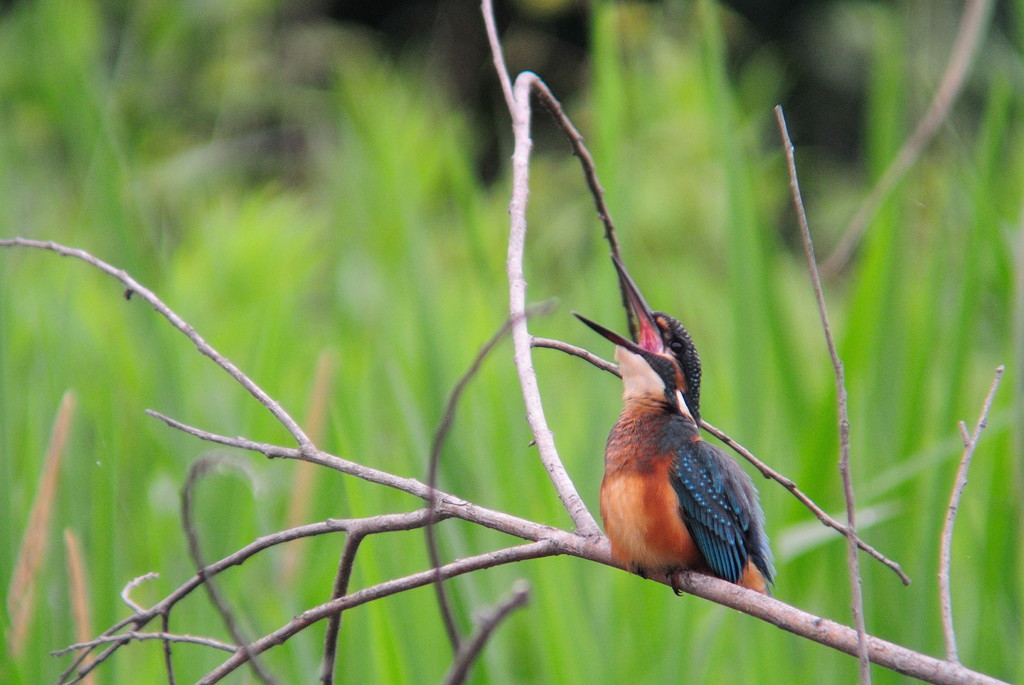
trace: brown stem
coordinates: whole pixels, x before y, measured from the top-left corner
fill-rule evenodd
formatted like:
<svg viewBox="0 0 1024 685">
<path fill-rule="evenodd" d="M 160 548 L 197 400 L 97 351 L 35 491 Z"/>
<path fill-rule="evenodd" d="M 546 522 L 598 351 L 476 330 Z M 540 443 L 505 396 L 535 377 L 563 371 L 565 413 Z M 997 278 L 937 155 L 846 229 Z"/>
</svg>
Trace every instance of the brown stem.
<svg viewBox="0 0 1024 685">
<path fill-rule="evenodd" d="M 126 293 L 139 296 L 192 342 L 200 352 L 224 370 L 271 412 L 274 417 L 287 429 L 300 447 L 310 447 L 312 443 L 294 419 L 274 400 L 232 362 L 217 351 L 184 320 L 166 305 L 151 291 L 143 286 L 126 272 L 103 261 L 83 250 L 70 248 L 51 241 L 40 241 L 16 237 L 9 239 L 0 239 L 0 247 L 19 246 L 53 251 L 61 256 L 70 257 L 83 261 L 115 278 L 125 286 Z"/>
<path fill-rule="evenodd" d="M 848 563 L 852 598 L 851 608 L 858 633 L 858 655 L 860 663 L 860 681 L 862 685 L 868 685 L 871 680 L 869 655 L 862 589 L 862 578 L 859 568 L 858 549 L 855 518 L 856 514 L 855 497 L 850 469 L 849 423 L 844 368 L 833 339 L 804 204 L 801 196 L 795 161 L 794 151 L 781 106 L 776 106 L 775 112 L 785 151 L 794 207 L 796 211 L 809 272 L 817 303 L 822 326 L 836 379 L 840 450 L 839 469 L 842 481 L 847 517 Z"/>
<path fill-rule="evenodd" d="M 355 558 L 364 535 L 361 531 L 350 532 L 344 545 L 331 597 L 332 601 L 347 594 Z M 322 659 L 320 680 L 323 685 L 332 685 L 334 681 L 334 670 L 336 659 L 338 638 L 343 612 L 339 612 L 329 618 L 324 640 L 324 654 Z"/>
<path fill-rule="evenodd" d="M 527 604 L 529 597 L 529 585 L 524 581 L 517 581 L 510 594 L 504 599 L 492 610 L 483 614 L 480 618 L 477 628 L 459 651 L 443 682 L 444 685 L 460 685 L 467 678 L 471 666 L 496 628 L 514 610 Z"/>
<path fill-rule="evenodd" d="M 225 463 L 225 459 L 219 456 L 207 455 L 196 460 L 190 467 L 181 495 L 181 511 L 182 525 L 186 535 L 189 553 L 197 570 L 197 574 L 207 592 L 211 603 L 220 615 L 228 632 L 237 644 L 243 645 L 242 649 L 247 649 L 248 640 L 243 634 L 226 599 L 220 591 L 217 583 L 210 577 L 205 575 L 206 564 L 204 562 L 197 528 L 193 517 L 195 488 L 199 481 L 218 465 Z M 248 661 L 257 679 L 268 685 L 274 685 L 277 681 L 255 655 L 249 655 Z M 164 642 L 167 649 L 168 670 L 169 676 L 173 682 L 173 673 L 170 662 L 170 642 Z M 164 611 L 163 616 L 166 622 L 169 618 L 169 613 Z M 165 625 L 163 632 L 170 632 L 169 626 Z"/>
<path fill-rule="evenodd" d="M 219 681 L 245 663 L 249 653 L 259 654 L 274 646 L 281 644 L 300 631 L 334 613 L 434 582 L 437 570 L 430 569 L 419 573 L 385 582 L 358 592 L 350 594 L 306 611 L 277 630 L 248 645 L 246 650 L 240 649 L 231 657 L 198 681 L 199 685 L 211 685 Z M 558 547 L 550 541 L 544 540 L 454 561 L 439 569 L 444 579 L 478 570 L 514 562 L 558 554 Z"/>
<path fill-rule="evenodd" d="M 995 369 L 995 376 L 985 399 L 973 433 L 965 441 L 965 449 L 957 473 L 940 540 L 940 560 L 938 578 L 940 593 L 940 607 L 948 661 L 959 663 L 958 653 L 952 616 L 950 581 L 951 550 L 953 530 L 961 498 L 967 483 L 967 474 L 982 432 L 987 425 L 988 415 L 1005 369 L 1004 365 Z"/>
</svg>

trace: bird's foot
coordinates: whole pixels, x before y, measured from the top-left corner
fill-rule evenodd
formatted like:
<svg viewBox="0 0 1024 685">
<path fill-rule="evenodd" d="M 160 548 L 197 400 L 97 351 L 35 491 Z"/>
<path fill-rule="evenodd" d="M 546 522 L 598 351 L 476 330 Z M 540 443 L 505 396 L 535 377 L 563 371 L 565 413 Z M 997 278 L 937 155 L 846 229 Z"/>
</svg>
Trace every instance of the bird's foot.
<svg viewBox="0 0 1024 685">
<path fill-rule="evenodd" d="M 681 596 L 685 594 L 681 586 L 681 569 L 673 569 L 668 571 L 667 575 L 669 583 L 673 591 L 676 596 Z"/>
</svg>

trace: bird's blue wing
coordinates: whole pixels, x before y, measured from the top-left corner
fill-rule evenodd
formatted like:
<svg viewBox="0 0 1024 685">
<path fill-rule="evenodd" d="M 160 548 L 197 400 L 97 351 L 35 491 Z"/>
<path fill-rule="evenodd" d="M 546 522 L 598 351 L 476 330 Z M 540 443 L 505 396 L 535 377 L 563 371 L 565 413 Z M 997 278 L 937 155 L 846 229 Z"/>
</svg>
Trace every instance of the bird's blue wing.
<svg viewBox="0 0 1024 685">
<path fill-rule="evenodd" d="M 753 483 L 737 464 L 717 447 L 698 439 L 677 450 L 671 480 L 679 501 L 680 511 L 687 529 L 714 575 L 731 582 L 738 583 L 750 558 L 770 583 L 772 575 L 770 554 L 763 528 L 763 516 Z"/>
</svg>

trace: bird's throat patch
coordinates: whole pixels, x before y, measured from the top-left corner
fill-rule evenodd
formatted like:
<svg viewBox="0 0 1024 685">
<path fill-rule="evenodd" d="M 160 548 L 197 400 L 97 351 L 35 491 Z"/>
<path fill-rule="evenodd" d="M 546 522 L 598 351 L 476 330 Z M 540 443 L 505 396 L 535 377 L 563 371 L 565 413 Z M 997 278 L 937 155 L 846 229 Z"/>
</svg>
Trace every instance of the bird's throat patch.
<svg viewBox="0 0 1024 685">
<path fill-rule="evenodd" d="M 664 395 L 666 388 L 663 380 L 642 357 L 618 345 L 615 350 L 615 359 L 619 364 L 624 386 L 623 398 Z"/>
</svg>

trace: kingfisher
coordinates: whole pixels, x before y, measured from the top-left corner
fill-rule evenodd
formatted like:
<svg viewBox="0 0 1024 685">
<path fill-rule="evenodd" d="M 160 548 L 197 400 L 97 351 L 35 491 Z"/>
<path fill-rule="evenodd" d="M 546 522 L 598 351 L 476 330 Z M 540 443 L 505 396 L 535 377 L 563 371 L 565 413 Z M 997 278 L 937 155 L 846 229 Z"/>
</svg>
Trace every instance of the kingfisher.
<svg viewBox="0 0 1024 685">
<path fill-rule="evenodd" d="M 652 311 L 618 257 L 614 257 L 633 340 L 628 339 L 574 312 L 578 319 L 615 344 L 615 355 L 624 385 L 624 407 L 607 440 L 604 476 L 600 491 L 600 511 L 615 560 L 645 578 L 665 574 L 677 595 L 681 593 L 675 573 L 685 569 L 707 573 L 767 595 L 775 573 L 757 490 L 748 474 L 720 448 L 703 440 L 700 434 L 700 405 L 701 361 L 688 331 L 678 320 L 661 311 Z"/>
</svg>

